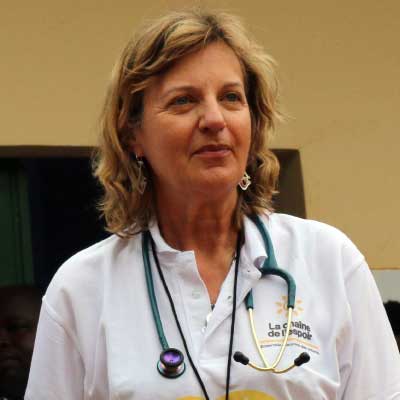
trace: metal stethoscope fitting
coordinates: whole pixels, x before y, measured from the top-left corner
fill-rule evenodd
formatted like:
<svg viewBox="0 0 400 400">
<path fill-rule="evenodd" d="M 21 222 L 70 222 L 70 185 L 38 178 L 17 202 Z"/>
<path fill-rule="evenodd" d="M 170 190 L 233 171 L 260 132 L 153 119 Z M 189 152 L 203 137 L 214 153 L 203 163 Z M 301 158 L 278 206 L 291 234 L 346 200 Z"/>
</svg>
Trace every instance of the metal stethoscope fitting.
<svg viewBox="0 0 400 400">
<path fill-rule="evenodd" d="M 183 374 L 185 370 L 184 356 L 180 350 L 173 348 L 169 348 L 160 353 L 160 358 L 157 365 L 157 368 L 161 375 L 168 378 L 176 378 Z"/>
</svg>

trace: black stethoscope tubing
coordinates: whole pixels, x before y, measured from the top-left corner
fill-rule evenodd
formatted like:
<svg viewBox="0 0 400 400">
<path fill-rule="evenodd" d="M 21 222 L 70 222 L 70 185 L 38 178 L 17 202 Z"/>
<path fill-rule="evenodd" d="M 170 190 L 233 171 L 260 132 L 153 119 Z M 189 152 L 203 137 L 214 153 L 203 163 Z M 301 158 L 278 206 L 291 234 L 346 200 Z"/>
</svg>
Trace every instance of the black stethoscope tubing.
<svg viewBox="0 0 400 400">
<path fill-rule="evenodd" d="M 194 363 L 188 348 L 187 343 L 180 324 L 171 294 L 167 285 L 158 259 L 154 241 L 149 231 L 145 231 L 143 234 L 143 241 L 142 245 L 148 246 L 148 242 L 150 241 L 153 256 L 159 276 L 169 301 L 170 306 L 190 364 L 193 370 L 206 399 L 209 400 L 209 396 L 206 389 L 203 381 Z M 229 346 L 228 352 L 227 369 L 226 388 L 225 399 L 229 400 L 230 373 L 231 369 L 233 343 L 236 314 L 237 283 L 239 266 L 241 241 L 241 236 L 239 232 L 236 248 L 233 296 L 232 317 L 231 322 Z M 162 326 L 157 304 L 155 300 L 154 287 L 152 281 L 151 272 L 150 268 L 145 268 L 146 272 L 146 279 L 148 286 L 153 313 L 153 315 L 158 315 L 159 320 L 155 319 L 156 324 Z M 169 346 L 164 334 L 162 327 L 161 330 L 157 329 L 160 341 L 164 351 L 168 350 Z M 147 251 L 142 253 L 147 255 L 146 265 L 150 266 L 150 262 Z M 151 284 L 150 286 L 147 278 L 150 278 Z"/>
</svg>

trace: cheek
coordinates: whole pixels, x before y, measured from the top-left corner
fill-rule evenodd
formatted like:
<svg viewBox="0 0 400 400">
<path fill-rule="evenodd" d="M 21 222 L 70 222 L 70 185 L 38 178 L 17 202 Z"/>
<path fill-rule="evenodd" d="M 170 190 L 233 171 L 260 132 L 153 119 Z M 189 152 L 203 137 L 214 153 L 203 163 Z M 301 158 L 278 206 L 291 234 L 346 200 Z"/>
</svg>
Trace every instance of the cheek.
<svg viewBox="0 0 400 400">
<path fill-rule="evenodd" d="M 158 164 L 173 163 L 175 158 L 182 150 L 182 144 L 179 138 L 165 131 L 149 143 L 148 142 L 147 150 L 148 160 L 152 166 L 152 164 Z"/>
<path fill-rule="evenodd" d="M 19 348 L 22 353 L 23 351 L 24 357 L 31 359 L 30 358 L 33 350 L 35 338 L 35 332 L 23 332 L 25 333 L 20 333 L 15 335 L 14 340 L 15 346 Z"/>
<path fill-rule="evenodd" d="M 141 134 L 142 136 L 141 141 L 149 153 L 153 148 L 161 149 L 166 146 L 171 147 L 176 145 L 186 137 L 191 130 L 191 126 L 187 118 L 181 116 L 169 115 L 164 115 L 160 116 L 155 116 L 151 119 L 150 117 L 146 117 Z"/>
<path fill-rule="evenodd" d="M 191 140 L 191 135 L 193 131 L 189 126 L 181 121 L 174 120 L 173 122 L 159 125 L 153 130 L 151 138 L 147 138 L 145 145 L 145 151 L 148 157 L 149 164 L 157 164 L 169 162 L 171 164 L 178 160 L 189 152 Z"/>
<path fill-rule="evenodd" d="M 242 116 L 242 118 L 238 118 L 236 122 L 236 133 L 237 139 L 240 144 L 241 147 L 246 154 L 246 156 L 250 148 L 252 138 L 251 137 L 251 122 L 250 115 L 244 115 L 246 116 Z"/>
</svg>

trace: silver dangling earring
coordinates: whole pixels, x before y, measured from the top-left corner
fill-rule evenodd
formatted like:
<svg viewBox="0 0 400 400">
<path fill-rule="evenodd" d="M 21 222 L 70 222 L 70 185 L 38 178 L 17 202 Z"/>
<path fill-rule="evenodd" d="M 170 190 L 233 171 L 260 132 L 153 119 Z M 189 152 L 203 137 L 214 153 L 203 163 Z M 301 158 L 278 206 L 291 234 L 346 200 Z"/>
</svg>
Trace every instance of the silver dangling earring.
<svg viewBox="0 0 400 400">
<path fill-rule="evenodd" d="M 142 195 L 144 192 L 146 188 L 147 184 L 147 179 L 144 174 L 144 170 L 145 168 L 143 158 L 135 155 L 137 164 L 138 164 L 138 178 L 137 191 Z"/>
<path fill-rule="evenodd" d="M 251 177 L 247 174 L 246 170 L 243 176 L 238 184 L 240 188 L 244 191 L 246 191 L 251 184 Z"/>
</svg>

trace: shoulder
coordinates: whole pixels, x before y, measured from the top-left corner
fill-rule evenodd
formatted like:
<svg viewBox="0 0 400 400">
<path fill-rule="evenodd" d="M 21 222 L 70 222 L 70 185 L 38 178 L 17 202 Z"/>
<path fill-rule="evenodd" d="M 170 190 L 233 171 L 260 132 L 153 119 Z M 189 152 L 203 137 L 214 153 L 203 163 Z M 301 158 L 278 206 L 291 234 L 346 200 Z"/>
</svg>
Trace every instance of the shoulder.
<svg viewBox="0 0 400 400">
<path fill-rule="evenodd" d="M 313 220 L 304 219 L 284 214 L 273 213 L 264 217 L 271 233 L 272 240 L 277 242 L 278 246 L 286 248 L 300 256 L 309 258 L 314 256 L 326 260 L 331 259 L 349 266 L 354 267 L 360 264 L 364 261 L 364 257 L 356 246 L 348 237 L 345 233 L 338 229 L 325 223 Z"/>
<path fill-rule="evenodd" d="M 268 226 L 272 233 L 290 236 L 297 239 L 309 240 L 326 238 L 335 242 L 344 242 L 349 240 L 345 233 L 334 227 L 325 223 L 313 220 L 296 217 L 291 215 L 277 213 L 273 213 L 265 216 Z"/>
<path fill-rule="evenodd" d="M 296 217 L 291 215 L 277 213 L 273 213 L 269 215 L 266 215 L 271 231 L 274 231 L 282 233 L 286 232 L 286 234 L 294 236 L 305 235 L 305 240 L 315 236 L 322 237 L 328 237 L 337 241 L 346 240 L 347 236 L 343 232 L 336 228 L 325 223 L 313 220 Z"/>
<path fill-rule="evenodd" d="M 100 296 L 104 288 L 113 275 L 124 274 L 129 268 L 133 271 L 135 266 L 141 259 L 141 235 L 136 235 L 130 238 L 123 238 L 113 235 L 108 238 L 97 243 L 75 254 L 60 266 L 53 278 L 47 290 L 45 297 L 48 303 L 54 304 L 61 299 L 71 298 L 88 299 L 93 300 Z"/>
<path fill-rule="evenodd" d="M 101 274 L 106 268 L 112 268 L 128 253 L 133 253 L 137 251 L 140 246 L 140 236 L 137 235 L 131 238 L 123 238 L 113 235 L 85 249 L 78 252 L 61 265 L 55 276 L 55 280 L 62 277 L 64 279 L 71 275 L 89 273 Z"/>
</svg>

